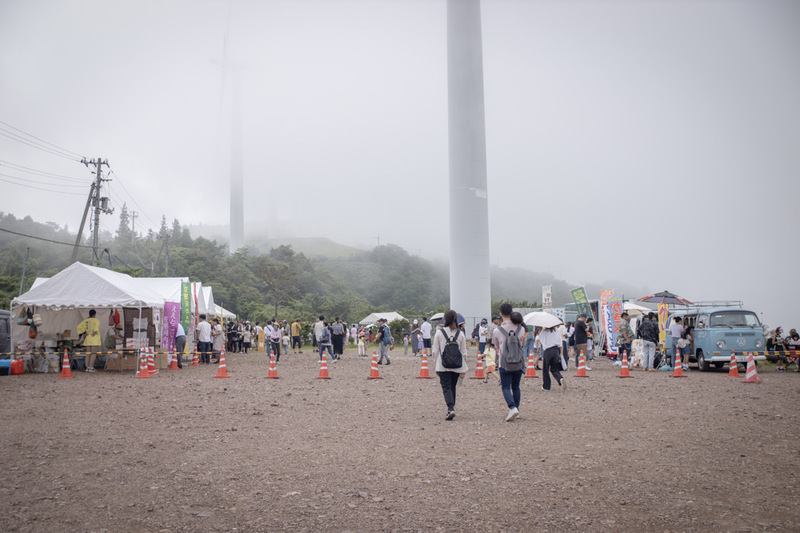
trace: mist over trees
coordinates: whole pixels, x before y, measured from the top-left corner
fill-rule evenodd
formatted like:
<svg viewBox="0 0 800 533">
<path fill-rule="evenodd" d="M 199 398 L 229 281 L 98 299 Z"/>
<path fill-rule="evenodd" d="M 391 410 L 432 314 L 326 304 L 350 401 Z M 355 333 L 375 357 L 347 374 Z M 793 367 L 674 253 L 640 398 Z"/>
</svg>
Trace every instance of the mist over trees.
<svg viewBox="0 0 800 533">
<path fill-rule="evenodd" d="M 265 250 L 263 245 L 228 253 L 226 244 L 200 237 L 192 238 L 189 229 L 176 220 L 170 222 L 163 216 L 158 233 L 151 230 L 143 234 L 137 230 L 127 207 L 122 206 L 116 231 L 100 233 L 100 266 L 138 277 L 186 277 L 213 287 L 215 302 L 251 321 L 264 321 L 269 318 L 309 320 L 320 314 L 330 317 L 339 316 L 349 322 L 354 322 L 373 312 L 396 311 L 409 318 L 427 316 L 447 309 L 449 300 L 449 265 L 414 256 L 396 245 L 382 245 L 368 251 L 347 249 L 346 253 L 337 250 L 338 245 L 329 241 L 322 246 L 325 255 L 310 257 L 285 243 Z M 69 265 L 76 234 L 51 222 L 37 222 L 28 217 L 22 219 L 0 212 L 0 307 L 7 309 L 11 299 L 18 295 L 26 254 L 30 248 L 22 292 L 28 290 L 36 277 L 51 277 Z M 496 313 L 501 302 L 508 301 L 517 307 L 538 307 L 543 284 L 552 284 L 554 306 L 571 302 L 570 285 L 550 274 L 536 273 L 526 269 L 493 267 L 492 272 L 492 313 Z M 85 245 L 92 240 L 85 235 L 77 256 L 78 261 L 93 265 L 93 251 Z M 586 285 L 587 291 L 594 298 L 599 292 L 601 285 Z M 640 292 L 628 287 L 632 297 Z"/>
</svg>

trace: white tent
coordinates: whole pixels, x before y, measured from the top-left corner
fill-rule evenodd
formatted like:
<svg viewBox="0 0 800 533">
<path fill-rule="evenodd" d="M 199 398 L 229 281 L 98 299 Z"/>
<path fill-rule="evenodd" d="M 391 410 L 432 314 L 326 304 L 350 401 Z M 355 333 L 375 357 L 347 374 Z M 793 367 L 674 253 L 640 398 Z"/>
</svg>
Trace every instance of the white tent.
<svg viewBox="0 0 800 533">
<path fill-rule="evenodd" d="M 220 316 L 217 312 L 217 307 L 214 301 L 212 288 L 209 286 L 203 286 L 202 289 L 203 294 L 203 298 L 206 308 L 207 314 Z"/>
<path fill-rule="evenodd" d="M 369 325 L 374 324 L 381 318 L 385 318 L 389 322 L 396 320 L 404 320 L 405 318 L 398 313 L 394 312 L 387 312 L 383 313 L 373 313 L 369 315 L 360 321 L 359 324 L 364 325 Z"/>
<path fill-rule="evenodd" d="M 104 317 L 101 311 L 123 307 L 163 308 L 164 298 L 136 279 L 124 274 L 76 262 L 51 278 L 40 281 L 31 290 L 12 300 L 11 304 L 14 321 L 12 325 L 12 343 L 15 348 L 18 342 L 26 340 L 29 329 L 26 325 L 15 327 L 17 318 L 26 308 L 35 307 L 37 313 L 41 315 L 42 323 L 38 330 L 40 340 L 55 340 L 57 334 L 65 330 L 74 330 L 78 323 L 87 317 L 89 309 L 96 309 L 102 325 Z"/>
<path fill-rule="evenodd" d="M 236 315 L 232 312 L 219 306 L 220 305 L 215 305 L 215 315 L 224 317 L 227 320 L 231 320 L 236 318 Z"/>
</svg>

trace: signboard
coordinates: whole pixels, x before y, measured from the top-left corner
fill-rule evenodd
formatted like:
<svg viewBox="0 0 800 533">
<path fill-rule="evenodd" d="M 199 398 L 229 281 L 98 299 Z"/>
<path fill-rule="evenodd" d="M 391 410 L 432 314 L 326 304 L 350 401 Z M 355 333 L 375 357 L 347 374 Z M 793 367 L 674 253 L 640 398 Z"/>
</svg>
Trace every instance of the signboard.
<svg viewBox="0 0 800 533">
<path fill-rule="evenodd" d="M 578 287 L 580 288 L 572 289 L 571 293 L 579 315 L 585 313 L 587 317 L 595 318 L 583 287 Z"/>
<path fill-rule="evenodd" d="M 542 287 L 542 309 L 546 312 L 551 312 L 552 308 L 552 285 L 546 285 Z"/>
<path fill-rule="evenodd" d="M 192 331 L 191 325 L 191 319 L 192 315 L 191 310 L 191 301 L 190 282 L 181 282 L 181 289 L 180 314 L 180 322 L 188 338 Z"/>
<path fill-rule="evenodd" d="M 163 319 L 161 331 L 161 348 L 171 353 L 174 349 L 174 343 L 181 314 L 181 304 L 174 302 L 165 302 Z"/>
<path fill-rule="evenodd" d="M 666 335 L 668 324 L 668 311 L 669 307 L 668 304 L 659 304 L 658 307 L 659 340 L 659 343 L 662 348 L 666 348 Z"/>
</svg>

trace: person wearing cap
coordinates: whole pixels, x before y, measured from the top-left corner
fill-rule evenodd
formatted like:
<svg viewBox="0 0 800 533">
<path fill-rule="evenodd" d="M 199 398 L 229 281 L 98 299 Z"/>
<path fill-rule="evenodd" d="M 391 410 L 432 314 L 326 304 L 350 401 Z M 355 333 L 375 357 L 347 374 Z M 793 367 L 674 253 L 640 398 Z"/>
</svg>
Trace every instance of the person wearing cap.
<svg viewBox="0 0 800 533">
<path fill-rule="evenodd" d="M 391 364 L 388 353 L 389 350 L 394 348 L 393 339 L 385 318 L 380 318 L 378 321 L 379 325 L 378 332 L 376 336 L 380 354 L 377 364 L 382 364 L 383 359 L 386 358 L 386 366 Z"/>
<path fill-rule="evenodd" d="M 586 355 L 587 352 L 588 328 L 586 323 L 587 313 L 581 313 L 575 323 L 574 339 L 575 349 L 575 364 L 577 368 L 579 364 L 579 359 L 581 354 Z M 586 370 L 590 370 L 587 364 Z"/>
</svg>

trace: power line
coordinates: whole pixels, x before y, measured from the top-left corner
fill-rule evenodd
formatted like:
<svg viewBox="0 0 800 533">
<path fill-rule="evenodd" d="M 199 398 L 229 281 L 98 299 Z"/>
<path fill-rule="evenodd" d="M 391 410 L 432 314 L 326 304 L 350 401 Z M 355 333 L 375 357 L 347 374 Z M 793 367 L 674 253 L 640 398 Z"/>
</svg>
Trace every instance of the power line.
<svg viewBox="0 0 800 533">
<path fill-rule="evenodd" d="M 55 183 L 43 181 L 39 181 L 35 179 L 21 177 L 3 173 L 0 173 L 0 176 L 4 176 L 10 178 L 21 180 L 32 183 L 37 184 L 50 186 L 55 187 L 80 188 L 84 188 L 90 183 L 80 184 L 82 185 L 74 184 L 67 184 Z"/>
<path fill-rule="evenodd" d="M 86 178 L 79 178 L 43 171 L 2 160 L 0 160 L 0 166 L 7 166 L 14 170 L 35 174 L 46 177 L 58 178 L 67 181 L 73 181 L 88 184 Z"/>
<path fill-rule="evenodd" d="M 52 243 L 65 245 L 68 246 L 77 246 L 81 248 L 87 248 L 92 249 L 92 246 L 82 245 L 77 245 L 40 237 L 38 237 L 17 232 L 3 228 L 0 228 L 0 232 L 1 231 L 8 233 L 33 239 L 40 240 Z"/>
<path fill-rule="evenodd" d="M 63 153 L 60 156 L 78 160 L 82 159 L 81 155 L 70 150 L 65 149 L 26 132 L 0 120 L 0 124 L 1 124 L 26 136 L 39 142 Z M 44 147 L 36 146 L 41 149 L 45 149 Z M 19 135 L 11 133 L 19 138 Z M 63 154 L 69 154 L 73 157 L 68 156 Z M 34 141 L 27 141 L 30 143 L 34 143 Z"/>
<path fill-rule="evenodd" d="M 0 178 L 0 182 L 1 181 L 28 188 L 49 192 L 53 192 L 58 194 L 67 195 L 73 195 L 84 196 L 84 193 L 80 193 L 57 191 L 52 189 L 39 187 L 22 183 L 17 182 L 2 178 Z"/>
<path fill-rule="evenodd" d="M 117 179 L 117 181 L 123 189 L 128 196 L 144 215 L 153 225 L 154 227 L 158 227 L 161 225 L 155 222 L 136 200 L 128 191 L 125 187 L 122 181 L 113 169 L 109 169 L 109 174 L 113 174 Z"/>
</svg>

